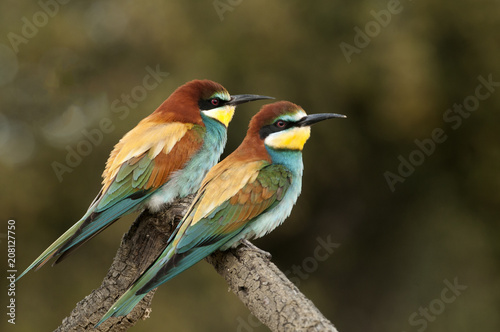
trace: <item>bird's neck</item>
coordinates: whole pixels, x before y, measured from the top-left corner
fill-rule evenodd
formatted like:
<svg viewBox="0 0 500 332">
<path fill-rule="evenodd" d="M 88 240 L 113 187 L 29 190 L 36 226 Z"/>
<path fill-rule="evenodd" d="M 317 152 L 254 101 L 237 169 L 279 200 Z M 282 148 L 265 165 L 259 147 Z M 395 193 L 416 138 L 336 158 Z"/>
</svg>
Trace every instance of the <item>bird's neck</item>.
<svg viewBox="0 0 500 332">
<path fill-rule="evenodd" d="M 200 138 L 203 138 L 203 145 L 180 170 L 175 172 L 175 176 L 170 181 L 171 184 L 167 187 L 170 192 L 178 193 L 178 196 L 184 197 L 196 191 L 207 173 L 213 166 L 217 164 L 222 153 L 227 139 L 227 134 L 226 127 L 219 122 L 202 114 L 201 117 L 203 121 L 204 127 L 200 126 L 196 126 L 191 130 L 200 130 Z M 166 194 L 162 193 L 161 195 L 162 203 Z"/>
<path fill-rule="evenodd" d="M 210 148 L 216 148 L 221 150 L 221 151 L 213 151 L 220 156 L 222 152 L 223 147 L 225 146 L 227 138 L 227 128 L 220 122 L 212 118 L 201 113 L 201 117 L 204 124 L 206 128 L 205 143 L 204 142 L 205 147 Z"/>
<path fill-rule="evenodd" d="M 289 169 L 293 173 L 298 176 L 302 176 L 303 170 L 303 166 L 302 155 L 301 151 L 297 150 L 282 150 L 274 149 L 270 147 L 266 146 L 266 149 L 270 156 L 273 164 L 279 164 L 283 165 Z"/>
</svg>

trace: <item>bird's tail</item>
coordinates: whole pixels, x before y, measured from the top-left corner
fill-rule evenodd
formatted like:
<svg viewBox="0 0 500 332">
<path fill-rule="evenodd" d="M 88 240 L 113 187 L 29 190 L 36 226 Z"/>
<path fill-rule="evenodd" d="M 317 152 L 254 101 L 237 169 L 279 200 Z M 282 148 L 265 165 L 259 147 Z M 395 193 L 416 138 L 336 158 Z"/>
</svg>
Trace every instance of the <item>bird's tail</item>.
<svg viewBox="0 0 500 332">
<path fill-rule="evenodd" d="M 127 290 L 113 305 L 97 324 L 96 327 L 106 320 L 111 317 L 124 316 L 131 312 L 133 309 L 146 294 L 163 283 L 169 280 L 209 255 L 221 246 L 220 242 L 216 242 L 207 246 L 190 249 L 184 252 L 177 252 L 178 248 L 175 239 L 164 249 L 162 253 L 145 271 L 135 282 L 132 287 Z"/>
<path fill-rule="evenodd" d="M 111 317 L 125 316 L 130 313 L 133 309 L 147 294 L 150 290 L 144 291 L 144 288 L 158 272 L 161 267 L 174 256 L 174 249 L 172 244 L 169 244 L 164 250 L 162 255 L 134 282 L 133 286 L 128 289 L 112 306 L 108 311 L 94 327 L 95 328 L 106 320 Z"/>
<path fill-rule="evenodd" d="M 76 223 L 62 235 L 44 251 L 41 255 L 18 276 L 16 280 L 17 281 L 22 277 L 28 272 L 33 269 L 37 270 L 41 267 L 53 257 L 57 254 L 59 249 L 71 238 L 73 237 L 85 220 L 86 219 L 81 219 Z"/>
<path fill-rule="evenodd" d="M 126 199 L 115 204 L 108 209 L 97 212 L 91 207 L 80 221 L 76 223 L 62 235 L 41 254 L 16 280 L 18 280 L 31 270 L 35 268 L 37 270 L 45 264 L 52 258 L 56 257 L 57 259 L 54 264 L 58 263 L 72 252 L 112 224 L 116 220 L 122 216 L 130 212 L 136 208 L 140 201 L 135 202 L 131 199 Z"/>
<path fill-rule="evenodd" d="M 141 294 L 135 294 L 139 288 L 133 287 L 126 291 L 113 305 L 108 311 L 94 327 L 95 329 L 102 323 L 110 317 L 125 316 L 132 311 L 135 306 L 147 295 L 147 293 Z"/>
</svg>

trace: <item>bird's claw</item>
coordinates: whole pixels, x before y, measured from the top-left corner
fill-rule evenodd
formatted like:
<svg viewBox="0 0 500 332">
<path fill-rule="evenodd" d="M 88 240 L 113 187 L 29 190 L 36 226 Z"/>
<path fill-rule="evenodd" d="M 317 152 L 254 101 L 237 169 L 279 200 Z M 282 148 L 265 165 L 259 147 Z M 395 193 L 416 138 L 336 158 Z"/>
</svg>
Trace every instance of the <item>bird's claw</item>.
<svg viewBox="0 0 500 332">
<path fill-rule="evenodd" d="M 239 246 L 239 249 L 242 250 L 248 250 L 253 251 L 263 256 L 269 260 L 271 260 L 272 256 L 270 253 L 259 248 L 249 241 L 245 239 L 241 241 L 241 246 Z"/>
</svg>

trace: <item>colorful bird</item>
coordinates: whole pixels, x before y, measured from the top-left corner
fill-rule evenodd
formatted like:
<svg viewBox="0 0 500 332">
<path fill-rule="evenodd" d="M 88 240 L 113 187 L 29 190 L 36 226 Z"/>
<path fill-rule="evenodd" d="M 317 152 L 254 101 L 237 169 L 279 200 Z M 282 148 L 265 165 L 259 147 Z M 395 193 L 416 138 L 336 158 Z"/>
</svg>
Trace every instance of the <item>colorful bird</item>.
<svg viewBox="0 0 500 332">
<path fill-rule="evenodd" d="M 103 187 L 82 218 L 62 235 L 37 258 L 18 278 L 34 268 L 38 269 L 53 257 L 57 258 L 54 264 L 58 263 L 71 252 L 102 231 L 120 217 L 132 212 L 145 208 L 156 211 L 163 205 L 171 202 L 178 197 L 183 197 L 196 192 L 208 170 L 217 163 L 226 143 L 228 125 L 233 116 L 236 105 L 255 100 L 273 98 L 259 95 L 230 95 L 222 85 L 208 80 L 193 80 L 178 88 L 150 115 L 141 121 L 117 143 L 107 161 L 103 176 Z"/>
<path fill-rule="evenodd" d="M 300 193 L 303 168 L 302 155 L 301 151 L 310 134 L 310 125 L 329 118 L 342 118 L 346 116 L 332 113 L 307 115 L 302 108 L 290 102 L 282 101 L 264 106 L 251 120 L 247 134 L 240 146 L 231 154 L 209 171 L 185 216 L 169 240 L 169 244 L 155 261 L 113 305 L 96 326 L 112 316 L 123 316 L 129 313 L 147 293 L 217 250 L 225 250 L 249 239 L 262 237 L 281 224 L 289 215 Z"/>
</svg>

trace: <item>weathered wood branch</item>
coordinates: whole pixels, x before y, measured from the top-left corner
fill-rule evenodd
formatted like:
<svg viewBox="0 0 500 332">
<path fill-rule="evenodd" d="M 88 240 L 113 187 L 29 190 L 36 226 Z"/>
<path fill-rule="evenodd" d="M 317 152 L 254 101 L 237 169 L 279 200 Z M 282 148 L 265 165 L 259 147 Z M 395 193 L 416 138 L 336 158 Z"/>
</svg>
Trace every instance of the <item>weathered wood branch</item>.
<svg viewBox="0 0 500 332">
<path fill-rule="evenodd" d="M 100 287 L 79 302 L 68 317 L 66 317 L 56 331 L 126 331 L 139 320 L 148 318 L 151 311 L 151 303 L 155 290 L 151 291 L 134 309 L 130 314 L 124 317 L 110 318 L 96 329 L 93 328 L 109 308 L 156 258 L 164 248 L 169 237 L 182 217 L 192 198 L 178 200 L 160 212 L 155 214 L 145 211 L 139 216 L 125 235 L 109 270 Z M 334 327 L 319 311 L 311 301 L 307 299 L 265 255 L 240 245 L 239 249 L 213 253 L 207 260 L 227 282 L 230 288 L 259 320 L 273 331 L 336 331 Z"/>
</svg>

